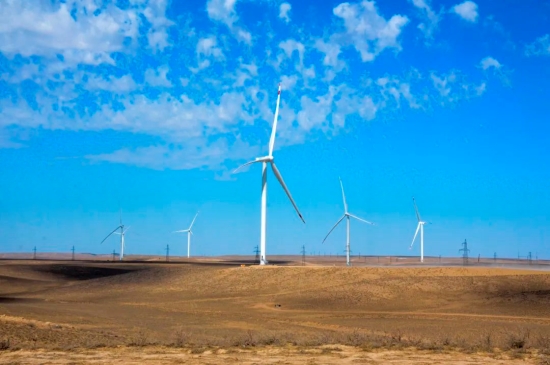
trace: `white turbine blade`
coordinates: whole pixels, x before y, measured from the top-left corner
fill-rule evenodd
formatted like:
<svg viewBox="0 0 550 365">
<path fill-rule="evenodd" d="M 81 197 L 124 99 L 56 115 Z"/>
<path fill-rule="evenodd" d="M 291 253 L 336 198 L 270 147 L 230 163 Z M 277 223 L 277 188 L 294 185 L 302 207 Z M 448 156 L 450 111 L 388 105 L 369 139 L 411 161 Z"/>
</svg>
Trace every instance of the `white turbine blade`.
<svg viewBox="0 0 550 365">
<path fill-rule="evenodd" d="M 346 201 L 345 196 L 343 185 L 341 178 L 339 177 L 342 193 L 344 206 L 345 210 L 345 213 L 347 213 L 348 209 Z"/>
<path fill-rule="evenodd" d="M 119 226 L 117 227 L 102 240 L 100 244 L 101 244 L 109 237 L 122 226 Z"/>
<path fill-rule="evenodd" d="M 414 196 L 412 199 L 413 199 L 413 203 L 414 205 L 417 218 L 418 222 L 422 221 L 421 220 L 420 216 L 415 200 Z"/>
<path fill-rule="evenodd" d="M 322 242 L 323 243 L 324 243 L 326 239 L 327 239 L 330 234 L 337 226 L 346 216 L 347 215 L 343 215 L 336 223 L 331 229 L 325 237 Z"/>
<path fill-rule="evenodd" d="M 200 212 L 197 212 L 189 228 L 190 231 L 192 227 L 199 213 Z"/>
<path fill-rule="evenodd" d="M 274 173 L 276 177 L 285 191 L 287 195 L 295 209 L 301 220 L 305 223 L 305 221 L 300 212 L 292 197 L 290 192 L 287 187 L 281 175 L 274 162 L 272 161 L 271 160 L 271 165 Z"/>
<path fill-rule="evenodd" d="M 368 224 L 375 225 L 375 223 L 368 221 L 367 221 L 352 214 L 348 213 L 349 216 L 354 218 L 358 220 Z"/>
<path fill-rule="evenodd" d="M 255 161 L 251 161 L 246 163 L 242 165 L 237 168 L 232 172 L 233 174 L 236 173 L 243 168 L 247 166 L 258 162 L 263 162 L 259 160 L 253 160 Z"/>
<path fill-rule="evenodd" d="M 417 226 L 417 228 L 411 244 L 409 248 L 410 249 L 412 249 L 413 245 L 419 231 L 421 225 L 420 222 Z"/>
<path fill-rule="evenodd" d="M 130 229 L 130 226 L 129 226 L 122 232 L 125 233 Z"/>
<path fill-rule="evenodd" d="M 189 231 L 187 228 L 186 230 L 181 230 L 171 232 L 173 233 L 177 233 L 188 232 Z"/>
<path fill-rule="evenodd" d="M 281 86 L 279 83 L 278 89 L 278 93 L 276 107 L 272 129 L 272 131 L 269 144 L 269 156 L 272 156 L 275 140 L 277 124 L 278 117 L 279 111 L 280 98 L 281 90 Z"/>
</svg>

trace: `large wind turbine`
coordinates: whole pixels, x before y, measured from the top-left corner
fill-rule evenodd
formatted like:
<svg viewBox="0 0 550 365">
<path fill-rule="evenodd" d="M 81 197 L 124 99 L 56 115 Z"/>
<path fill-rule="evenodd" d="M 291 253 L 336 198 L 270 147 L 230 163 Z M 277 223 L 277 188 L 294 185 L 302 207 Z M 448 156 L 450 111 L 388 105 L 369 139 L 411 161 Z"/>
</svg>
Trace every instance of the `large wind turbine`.
<svg viewBox="0 0 550 365">
<path fill-rule="evenodd" d="M 368 224 L 374 225 L 374 223 L 367 221 L 352 214 L 348 212 L 348 209 L 345 197 L 342 181 L 339 177 L 342 192 L 344 208 L 344 214 L 337 222 L 328 233 L 324 239 L 323 244 L 330 234 L 343 219 L 348 218 L 346 223 L 347 227 L 346 250 L 346 256 L 347 254 L 346 262 L 347 266 L 351 266 L 350 259 L 350 217 L 351 217 Z"/>
<path fill-rule="evenodd" d="M 197 212 L 189 228 L 184 230 L 175 231 L 172 233 L 178 233 L 187 232 L 188 234 L 188 252 L 187 256 L 189 259 L 190 255 L 190 243 L 192 232 L 192 227 L 199 213 L 200 212 Z"/>
<path fill-rule="evenodd" d="M 125 234 L 130 227 L 126 227 L 128 228 L 124 229 L 125 226 L 122 223 L 121 213 L 120 215 L 120 225 L 117 227 L 110 233 L 104 239 L 104 240 L 100 242 L 102 243 L 109 237 L 113 234 L 119 234 L 121 237 L 121 247 L 119 259 L 121 261 L 123 260 L 124 252 L 124 244 L 125 240 L 124 238 Z M 116 231 L 120 229 L 120 232 L 116 232 Z"/>
<path fill-rule="evenodd" d="M 269 145 L 269 154 L 263 157 L 259 157 L 254 160 L 243 165 L 236 169 L 233 173 L 248 165 L 261 162 L 262 164 L 262 184 L 261 207 L 261 250 L 260 265 L 264 265 L 267 264 L 266 253 L 266 226 L 267 192 L 267 163 L 270 163 L 273 172 L 279 182 L 286 193 L 301 220 L 305 223 L 305 222 L 286 185 L 281 175 L 274 162 L 273 151 L 275 141 L 277 122 L 279 110 L 281 87 L 280 83 L 278 89 L 278 94 L 274 119 Z"/>
<path fill-rule="evenodd" d="M 413 199 L 412 197 L 418 222 L 417 228 L 411 244 L 409 248 L 410 249 L 412 249 L 414 243 L 420 229 L 420 238 L 421 252 L 421 256 L 420 260 L 423 264 L 424 260 L 424 242 L 423 237 L 424 239 L 423 227 L 426 222 L 421 220 L 421 219 L 415 200 L 414 196 Z"/>
</svg>

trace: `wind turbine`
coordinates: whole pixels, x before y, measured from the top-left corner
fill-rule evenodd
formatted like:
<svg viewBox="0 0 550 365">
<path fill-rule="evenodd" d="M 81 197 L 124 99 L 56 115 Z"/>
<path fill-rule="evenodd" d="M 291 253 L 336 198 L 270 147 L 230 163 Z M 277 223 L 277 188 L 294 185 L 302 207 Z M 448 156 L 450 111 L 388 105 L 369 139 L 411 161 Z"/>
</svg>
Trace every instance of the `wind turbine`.
<svg viewBox="0 0 550 365">
<path fill-rule="evenodd" d="M 414 196 L 413 199 L 412 197 L 418 222 L 417 228 L 411 244 L 409 248 L 410 249 L 412 249 L 414 243 L 420 229 L 420 238 L 421 252 L 421 256 L 420 260 L 422 264 L 424 261 L 424 242 L 423 237 L 424 239 L 423 227 L 426 222 L 421 220 L 421 219 L 415 200 Z"/>
<path fill-rule="evenodd" d="M 188 252 L 187 256 L 189 259 L 190 255 L 190 243 L 192 232 L 192 227 L 199 213 L 200 212 L 197 212 L 189 228 L 185 230 L 174 231 L 173 233 L 178 233 L 187 232 L 188 234 Z"/>
<path fill-rule="evenodd" d="M 279 111 L 281 89 L 281 85 L 279 83 L 278 90 L 278 94 L 274 119 L 268 150 L 269 154 L 266 156 L 257 158 L 253 161 L 248 162 L 234 170 L 234 173 L 246 166 L 256 163 L 262 163 L 262 183 L 261 206 L 261 248 L 260 265 L 264 265 L 267 264 L 266 253 L 266 228 L 267 192 L 267 164 L 270 163 L 273 173 L 283 188 L 301 220 L 305 223 L 304 219 L 292 197 L 281 175 L 274 162 L 273 151 L 275 141 L 277 122 Z"/>
<path fill-rule="evenodd" d="M 113 234 L 119 234 L 121 237 L 121 248 L 120 252 L 119 259 L 121 262 L 123 260 L 124 252 L 124 238 L 125 234 L 130 227 L 126 227 L 128 228 L 124 229 L 125 226 L 122 223 L 121 213 L 120 215 L 120 225 L 117 227 L 110 233 L 104 239 L 104 240 L 100 242 L 102 243 L 109 237 Z M 121 232 L 116 232 L 119 228 Z"/>
<path fill-rule="evenodd" d="M 337 222 L 328 233 L 324 239 L 323 244 L 330 234 L 343 219 L 347 217 L 347 223 L 346 221 L 347 228 L 346 251 L 347 256 L 346 261 L 347 266 L 351 266 L 350 259 L 350 217 L 351 217 L 368 224 L 375 225 L 374 223 L 367 221 L 352 214 L 348 212 L 348 208 L 346 202 L 344 190 L 341 178 L 339 178 L 342 192 L 344 208 L 344 214 Z"/>
</svg>

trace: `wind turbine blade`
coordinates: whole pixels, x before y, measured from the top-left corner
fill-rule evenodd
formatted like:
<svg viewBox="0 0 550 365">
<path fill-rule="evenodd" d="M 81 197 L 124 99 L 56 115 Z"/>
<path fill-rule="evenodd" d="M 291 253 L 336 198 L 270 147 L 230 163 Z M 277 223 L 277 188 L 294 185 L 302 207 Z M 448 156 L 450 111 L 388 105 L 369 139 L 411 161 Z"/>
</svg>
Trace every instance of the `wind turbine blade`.
<svg viewBox="0 0 550 365">
<path fill-rule="evenodd" d="M 281 90 L 281 84 L 279 84 L 278 89 L 278 93 L 276 107 L 272 129 L 272 131 L 269 144 L 269 156 L 272 156 L 273 151 L 274 147 L 276 133 L 277 123 L 279 111 L 280 98 Z"/>
<path fill-rule="evenodd" d="M 417 218 L 417 219 L 420 223 L 421 219 L 420 216 L 415 200 L 414 196 L 412 199 L 413 199 L 413 203 L 414 205 Z"/>
<path fill-rule="evenodd" d="M 412 249 L 413 245 L 419 231 L 421 225 L 420 222 L 417 226 L 417 228 L 411 244 L 409 248 L 410 249 Z"/>
<path fill-rule="evenodd" d="M 173 233 L 179 233 L 186 232 L 189 230 L 180 230 L 176 231 L 171 232 Z"/>
<path fill-rule="evenodd" d="M 129 226 L 122 232 L 125 233 L 130 229 L 130 226 Z"/>
<path fill-rule="evenodd" d="M 305 223 L 305 221 L 303 217 L 293 199 L 290 192 L 287 187 L 281 175 L 274 162 L 272 160 L 271 163 L 272 169 L 276 177 L 285 191 L 296 211 L 301 220 Z"/>
<path fill-rule="evenodd" d="M 192 227 L 199 213 L 200 212 L 197 212 L 189 228 L 190 231 Z"/>
<path fill-rule="evenodd" d="M 255 161 L 251 161 L 246 163 L 242 165 L 237 168 L 232 172 L 233 174 L 236 173 L 243 168 L 247 166 L 258 162 L 262 162 L 263 161 L 253 160 Z"/>
<path fill-rule="evenodd" d="M 331 229 L 325 237 L 322 242 L 323 243 L 324 243 L 326 239 L 327 239 L 330 234 L 337 226 L 346 216 L 345 213 L 336 223 Z"/>
<path fill-rule="evenodd" d="M 345 196 L 343 185 L 341 178 L 339 177 L 342 193 L 344 206 L 345 210 L 345 213 L 347 213 L 348 209 L 346 201 Z"/>
<path fill-rule="evenodd" d="M 122 226 L 118 226 L 103 239 L 100 244 L 101 244 L 109 237 Z"/>
<path fill-rule="evenodd" d="M 375 223 L 368 221 L 367 221 L 352 214 L 348 213 L 348 215 L 358 220 L 368 224 L 375 225 Z"/>
</svg>

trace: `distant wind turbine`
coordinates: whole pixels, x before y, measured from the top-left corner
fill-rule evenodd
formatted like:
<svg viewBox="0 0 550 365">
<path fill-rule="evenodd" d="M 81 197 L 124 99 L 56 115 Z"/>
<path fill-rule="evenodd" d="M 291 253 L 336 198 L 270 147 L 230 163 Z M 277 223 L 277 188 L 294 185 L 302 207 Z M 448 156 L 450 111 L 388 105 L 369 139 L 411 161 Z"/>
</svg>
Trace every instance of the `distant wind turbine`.
<svg viewBox="0 0 550 365">
<path fill-rule="evenodd" d="M 429 223 L 429 222 L 422 221 L 415 201 L 415 198 L 413 196 L 413 202 L 418 222 L 417 228 L 411 244 L 409 248 L 410 249 L 412 249 L 414 243 L 420 229 L 420 238 L 421 252 L 421 256 L 420 260 L 423 264 L 424 260 L 424 237 L 423 228 L 424 224 Z"/>
<path fill-rule="evenodd" d="M 125 229 L 123 228 L 125 227 L 122 223 L 121 212 L 120 215 L 120 225 L 117 227 L 110 233 L 104 239 L 104 240 L 100 242 L 102 243 L 109 237 L 113 234 L 119 234 L 121 237 L 121 248 L 119 258 L 120 261 L 124 260 L 123 259 L 124 253 L 125 233 L 129 230 L 130 226 Z M 116 231 L 120 229 L 120 232 L 116 232 Z"/>
<path fill-rule="evenodd" d="M 347 266 L 351 266 L 350 259 L 350 217 L 351 217 L 368 224 L 375 225 L 374 223 L 367 221 L 352 214 L 348 212 L 348 207 L 346 201 L 342 180 L 339 177 L 342 192 L 344 208 L 344 214 L 336 223 L 328 233 L 324 239 L 323 244 L 330 234 L 343 219 L 347 217 L 347 227 L 346 250 L 346 256 L 347 254 L 346 262 Z"/>
<path fill-rule="evenodd" d="M 198 211 L 191 223 L 190 227 L 188 229 L 175 231 L 172 233 L 178 233 L 187 232 L 188 234 L 188 251 L 187 256 L 189 259 L 190 255 L 190 243 L 192 232 L 192 227 L 199 213 Z"/>
<path fill-rule="evenodd" d="M 269 162 L 275 176 L 281 185 L 301 220 L 305 223 L 304 219 L 292 197 L 281 175 L 274 162 L 273 151 L 275 140 L 280 100 L 281 86 L 279 83 L 277 102 L 269 145 L 269 154 L 263 157 L 259 157 L 254 160 L 243 165 L 232 172 L 235 173 L 244 167 L 252 164 L 262 162 L 262 184 L 261 207 L 261 235 L 260 250 L 261 254 L 260 259 L 260 265 L 264 265 L 267 264 L 266 253 L 266 226 L 267 194 L 267 163 Z"/>
</svg>

